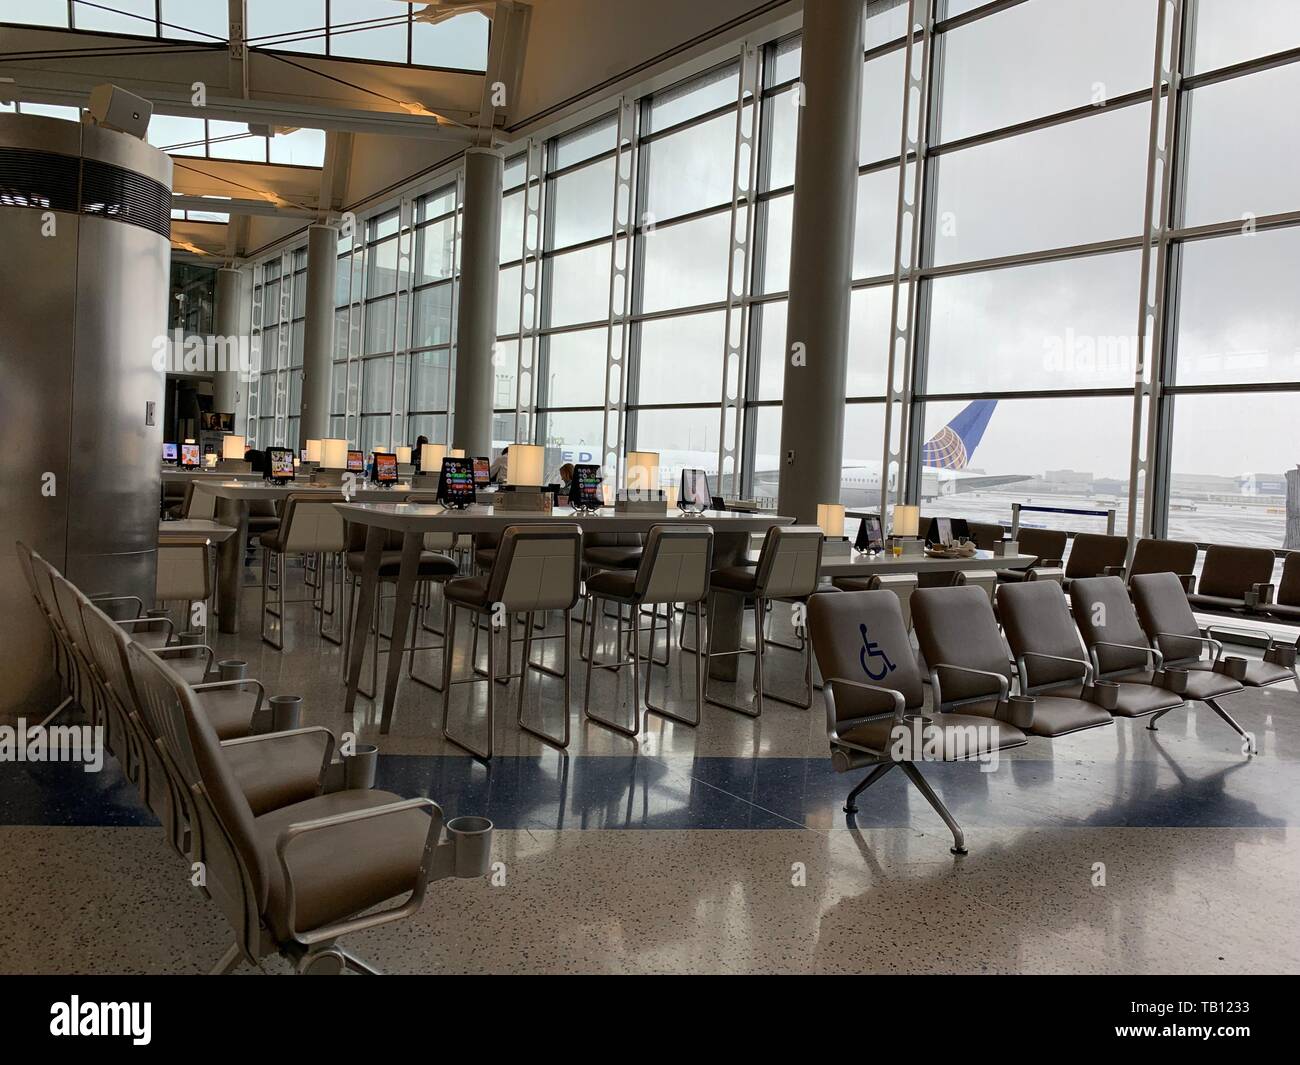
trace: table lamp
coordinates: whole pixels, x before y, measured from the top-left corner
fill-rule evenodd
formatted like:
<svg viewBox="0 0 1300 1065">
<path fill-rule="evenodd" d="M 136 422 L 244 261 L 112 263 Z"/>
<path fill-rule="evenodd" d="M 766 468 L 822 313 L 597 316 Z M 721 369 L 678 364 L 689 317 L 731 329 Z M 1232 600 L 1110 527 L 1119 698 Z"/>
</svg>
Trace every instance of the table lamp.
<svg viewBox="0 0 1300 1065">
<path fill-rule="evenodd" d="M 543 483 L 544 459 L 544 447 L 537 445 L 515 443 L 509 446 L 506 483 L 511 486 L 524 487 L 540 487 Z"/>
<path fill-rule="evenodd" d="M 347 468 L 348 440 L 339 438 L 328 438 L 320 440 L 320 466 L 317 477 L 321 481 L 332 484 L 341 484 L 343 475 Z"/>
<path fill-rule="evenodd" d="M 308 439 L 306 442 L 306 460 L 311 463 L 320 463 L 322 454 L 322 441 L 319 439 Z"/>
<path fill-rule="evenodd" d="M 848 558 L 851 554 L 851 544 L 844 534 L 845 516 L 845 507 L 838 503 L 818 503 L 816 522 L 823 532 L 823 557 L 835 557 Z"/>
<path fill-rule="evenodd" d="M 232 460 L 243 461 L 246 449 L 246 439 L 243 435 L 228 434 L 223 439 L 222 456 L 223 460 Z"/>
<path fill-rule="evenodd" d="M 447 447 L 442 444 L 425 443 L 421 445 L 420 458 L 420 467 L 422 474 L 431 474 L 438 475 L 441 471 L 443 458 L 447 456 Z"/>
<path fill-rule="evenodd" d="M 449 453 L 449 457 L 458 458 L 462 458 L 466 457 L 466 451 L 462 448 L 453 448 Z"/>
<path fill-rule="evenodd" d="M 412 462 L 412 448 L 409 446 L 398 446 L 396 449 L 397 460 L 400 465 L 410 465 Z"/>
<path fill-rule="evenodd" d="M 658 489 L 660 455 L 656 452 L 631 451 L 627 454 L 625 474 L 625 486 L 629 492 L 649 493 Z"/>
<path fill-rule="evenodd" d="M 918 540 L 920 514 L 918 506 L 899 504 L 894 507 L 893 516 L 893 536 L 896 541 L 901 541 L 900 554 L 921 554 L 925 546 Z"/>
</svg>

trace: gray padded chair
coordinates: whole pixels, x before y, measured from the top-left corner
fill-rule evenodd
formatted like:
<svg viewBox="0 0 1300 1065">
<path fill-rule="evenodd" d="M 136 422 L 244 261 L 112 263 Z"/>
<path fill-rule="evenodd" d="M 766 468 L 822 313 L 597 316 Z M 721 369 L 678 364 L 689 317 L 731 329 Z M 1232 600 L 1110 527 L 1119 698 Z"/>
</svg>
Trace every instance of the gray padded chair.
<svg viewBox="0 0 1300 1065">
<path fill-rule="evenodd" d="M 631 738 L 639 734 L 642 717 L 640 701 L 640 611 L 644 605 L 652 608 L 644 694 L 645 710 L 692 727 L 700 723 L 703 697 L 705 666 L 701 628 L 702 605 L 709 592 L 714 530 L 706 524 L 661 524 L 650 527 L 637 570 L 611 569 L 592 574 L 586 581 L 586 593 L 593 600 L 583 705 L 585 718 Z M 651 700 L 651 683 L 658 615 L 654 608 L 665 603 L 671 610 L 677 603 L 695 604 L 696 690 L 694 718 L 677 714 Z M 623 657 L 608 663 L 595 663 L 595 644 L 605 601 L 619 605 L 618 626 L 622 629 L 623 606 L 629 609 L 630 625 L 627 633 L 632 655 L 632 723 L 631 727 L 590 710 L 592 669 L 618 671 L 629 664 Z M 672 641 L 671 627 L 665 623 L 666 641 Z M 623 632 L 614 643 L 621 649 Z"/>
<path fill-rule="evenodd" d="M 1182 698 L 1153 684 L 1108 682 L 1097 685 L 1096 664 L 1088 655 L 1061 587 L 1054 581 L 1035 581 L 1000 587 L 998 595 L 999 615 L 1017 665 L 1021 693 L 1035 694 L 1044 690 L 1093 702 L 1114 716 L 1133 718 L 1180 706 Z M 1116 578 L 1091 578 L 1112 583 L 1128 605 L 1122 582 Z M 1127 653 L 1141 654 L 1141 648 Z"/>
<path fill-rule="evenodd" d="M 1089 533 L 1079 533 L 1074 536 L 1066 564 L 1062 583 L 1065 590 L 1069 590 L 1071 582 L 1076 579 L 1101 576 L 1117 567 L 1122 568 L 1127 554 L 1127 538 L 1123 536 Z"/>
<path fill-rule="evenodd" d="M 1285 558 L 1274 601 L 1257 607 L 1258 611 L 1287 622 L 1300 623 L 1300 552 L 1289 552 Z"/>
<path fill-rule="evenodd" d="M 819 669 L 824 679 L 828 737 L 833 767 L 839 773 L 870 767 L 871 771 L 846 797 L 844 810 L 855 814 L 857 796 L 897 765 L 942 818 L 954 837 L 953 854 L 966 854 L 963 830 L 915 764 L 929 751 L 943 761 L 969 760 L 1026 744 L 1026 734 L 1006 720 L 972 716 L 958 712 L 924 716 L 925 691 L 896 595 L 888 591 L 858 591 L 814 596 L 809 607 L 809 630 Z M 917 729 L 925 739 L 921 752 L 914 749 Z"/>
<path fill-rule="evenodd" d="M 1193 542 L 1155 539 L 1140 539 L 1135 546 L 1132 559 L 1127 568 L 1112 571 L 1110 575 L 1124 576 L 1130 583 L 1134 576 L 1151 573 L 1171 572 L 1178 575 L 1184 586 L 1189 586 L 1194 580 L 1194 572 L 1199 547 Z"/>
<path fill-rule="evenodd" d="M 487 870 L 492 825 L 483 818 L 455 819 L 447 824 L 449 842 L 441 843 L 444 824 L 441 808 L 427 798 L 405 800 L 389 792 L 359 789 L 322 793 L 322 782 L 334 748 L 333 736 L 323 728 L 266 734 L 232 745 L 221 744 L 182 680 L 150 652 L 134 646 L 130 650 L 131 677 L 139 695 L 166 726 L 163 744 L 183 785 L 193 853 L 204 864 L 206 893 L 223 910 L 235 940 L 212 971 L 227 974 L 244 961 L 259 967 L 263 958 L 278 952 L 302 973 L 376 972 L 337 943 L 347 934 L 409 917 L 421 909 L 429 881 L 451 875 L 478 876 Z M 253 806 L 235 768 L 248 760 L 278 765 L 278 793 Z M 455 859 L 458 820 L 474 839 L 465 849 L 464 862 Z"/>
<path fill-rule="evenodd" d="M 1182 696 L 1163 687 L 1162 659 L 1158 651 L 1150 647 L 1140 624 L 1123 580 L 1115 575 L 1075 579 L 1070 588 L 1071 611 L 1094 671 L 1094 679 L 1117 683 L 1119 691 L 1115 707 L 1110 710 L 1116 716 L 1136 718 L 1177 708 L 1184 703 Z"/>
<path fill-rule="evenodd" d="M 1035 555 L 1034 561 L 1026 569 L 1014 569 L 1006 568 L 997 570 L 997 581 L 1012 583 L 1035 578 L 1034 570 L 1038 568 L 1056 568 L 1061 566 L 1069 536 L 1065 531 L 1020 527 L 1016 537 L 1021 554 Z"/>
<path fill-rule="evenodd" d="M 818 526 L 772 526 L 767 530 L 756 566 L 740 564 L 716 568 L 710 577 L 708 658 L 730 655 L 754 654 L 755 660 L 753 679 L 756 698 L 752 707 L 711 697 L 707 678 L 704 695 L 707 702 L 753 717 L 761 715 L 765 697 L 802 709 L 809 709 L 813 703 L 812 654 L 806 640 L 802 638 L 806 696 L 795 699 L 768 691 L 765 682 L 765 649 L 773 643 L 764 636 L 764 622 L 767 604 L 782 601 L 806 605 L 819 584 L 823 534 Z M 755 614 L 755 647 L 719 652 L 714 650 L 714 598 L 721 594 L 740 596 L 743 604 L 753 604 Z"/>
<path fill-rule="evenodd" d="M 1249 677 L 1253 686 L 1263 686 L 1295 678 L 1294 672 L 1274 663 L 1224 657 L 1222 643 L 1203 634 L 1192 612 L 1184 585 L 1175 573 L 1156 573 L 1135 576 L 1129 583 L 1140 622 L 1149 642 L 1162 653 L 1166 673 L 1186 673 L 1186 699 L 1204 702 L 1247 742 L 1248 753 L 1254 753 L 1254 740 L 1227 711 L 1216 700 L 1244 691 L 1244 683 Z"/>
<path fill-rule="evenodd" d="M 488 574 L 449 580 L 443 588 L 448 611 L 444 660 L 442 733 L 445 739 L 483 759 L 492 758 L 495 725 L 496 645 L 499 631 L 512 646 L 511 617 L 521 614 L 525 620 L 516 723 L 522 730 L 560 748 L 567 747 L 570 736 L 569 702 L 571 677 L 570 660 L 570 614 L 579 597 L 582 536 L 581 528 L 574 524 L 545 524 L 508 526 L 504 531 Z M 450 700 L 453 684 L 474 684 L 481 679 L 487 682 L 487 744 L 481 748 L 453 734 L 449 728 Z M 564 680 L 562 733 L 556 734 L 526 723 L 524 713 L 528 675 L 535 672 Z M 477 672 L 478 619 L 485 615 L 494 621 L 488 635 L 487 668 L 485 676 L 453 679 L 452 672 L 458 611 L 467 610 L 473 618 L 474 643 L 471 652 L 472 672 Z M 531 646 L 537 640 L 562 639 L 564 669 L 558 670 L 531 661 Z M 534 616 L 555 609 L 563 613 L 563 633 L 557 637 L 534 637 Z"/>
<path fill-rule="evenodd" d="M 996 718 L 1011 695 L 1012 669 L 988 595 L 974 586 L 918 590 L 913 599 L 914 626 L 920 647 L 929 668 L 933 699 L 942 711 L 958 707 L 963 714 Z M 1066 695 L 1023 693 L 1034 697 L 1031 719 L 1020 726 L 1028 735 L 1052 738 L 1113 723 L 1110 713 L 1090 701 Z"/>
<path fill-rule="evenodd" d="M 1188 595 L 1188 600 L 1193 609 L 1210 611 L 1241 612 L 1266 604 L 1271 600 L 1274 589 L 1272 582 L 1274 555 L 1271 549 L 1220 545 L 1212 545 L 1207 548 L 1203 567 L 1194 592 Z"/>
</svg>

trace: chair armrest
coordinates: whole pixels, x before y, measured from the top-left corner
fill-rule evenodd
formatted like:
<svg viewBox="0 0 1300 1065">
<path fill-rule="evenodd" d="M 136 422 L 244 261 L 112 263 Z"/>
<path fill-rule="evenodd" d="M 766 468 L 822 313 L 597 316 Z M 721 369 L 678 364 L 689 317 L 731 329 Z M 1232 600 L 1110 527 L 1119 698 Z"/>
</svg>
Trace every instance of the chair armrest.
<svg viewBox="0 0 1300 1065">
<path fill-rule="evenodd" d="M 174 625 L 171 619 L 167 617 L 145 616 L 134 617 L 114 622 L 121 628 L 134 631 L 137 626 L 148 626 L 159 625 L 167 632 L 169 643 L 174 634 Z"/>
<path fill-rule="evenodd" d="M 137 618 L 144 614 L 145 610 L 143 601 L 139 596 L 131 595 L 100 595 L 88 597 L 91 602 L 95 604 L 113 602 L 135 602 L 137 606 L 136 616 Z"/>
<path fill-rule="evenodd" d="M 1202 631 L 1212 639 L 1215 633 L 1222 633 L 1257 638 L 1262 635 L 1267 639 L 1266 651 L 1271 650 L 1275 643 L 1275 638 L 1265 631 L 1259 631 L 1236 628 L 1217 624 L 1212 624 Z"/>
<path fill-rule="evenodd" d="M 1182 583 L 1187 594 L 1195 594 L 1196 588 L 1196 578 L 1194 574 L 1190 573 L 1186 574 L 1176 574 Z"/>
<path fill-rule="evenodd" d="M 253 735 L 222 741 L 221 746 L 231 768 L 256 816 L 319 795 L 324 774 L 333 756 L 335 741 L 333 734 L 321 725 L 299 729 Z"/>
<path fill-rule="evenodd" d="M 1213 662 L 1217 663 L 1222 654 L 1222 643 L 1212 638 L 1201 635 L 1194 636 L 1162 632 L 1158 632 L 1155 638 L 1158 640 L 1163 638 L 1173 640 L 1179 639 L 1196 641 L 1209 647 L 1213 653 Z"/>
<path fill-rule="evenodd" d="M 1006 701 L 1010 691 L 1010 681 L 1004 674 L 944 663 L 938 663 L 931 666 L 930 676 L 934 695 L 933 700 L 936 707 L 943 704 L 939 674 L 941 670 L 945 670 L 994 679 L 998 682 L 998 695 L 999 701 Z"/>
<path fill-rule="evenodd" d="M 1093 660 L 1094 668 L 1097 673 L 1101 673 L 1095 649 L 1103 647 L 1141 651 L 1152 657 L 1153 669 L 1159 670 L 1163 664 L 1163 655 L 1158 648 L 1140 645 L 1134 645 L 1113 641 L 1097 641 L 1090 646 L 1093 653 Z"/>
<path fill-rule="evenodd" d="M 831 743 L 863 750 L 868 750 L 839 739 L 839 728 L 843 726 L 851 727 L 885 713 L 892 712 L 895 723 L 902 722 L 907 707 L 901 692 L 881 686 L 847 678 L 823 678 L 823 693 L 827 710 L 827 724 L 828 738 Z M 866 692 L 869 698 L 877 698 L 881 704 L 878 712 L 867 717 L 861 717 L 838 721 L 833 688 L 836 684 Z"/>
<path fill-rule="evenodd" d="M 264 685 L 259 680 L 253 679 L 205 682 L 191 686 L 192 691 L 199 692 L 226 689 L 226 688 L 251 686 L 255 687 L 258 696 L 253 709 L 253 713 L 257 713 L 261 709 L 265 694 Z M 276 735 L 279 733 L 269 733 L 264 735 Z"/>
<path fill-rule="evenodd" d="M 1041 558 L 1035 562 L 1033 568 L 1064 568 L 1064 559 L 1059 558 L 1055 559 L 1045 559 Z"/>
<path fill-rule="evenodd" d="M 1021 689 L 1024 693 L 1029 686 L 1025 659 L 1032 658 L 1071 664 L 1077 667 L 1082 667 L 1081 675 L 1085 685 L 1092 683 L 1093 668 L 1090 663 L 1085 660 L 1075 659 L 1068 657 L 1032 651 L 1024 651 L 1017 657 L 1015 664 L 1021 680 Z"/>
<path fill-rule="evenodd" d="M 284 873 L 287 911 L 286 920 L 290 933 L 298 942 L 309 945 L 322 941 L 334 939 L 354 931 L 400 920 L 419 911 L 434 862 L 434 853 L 438 848 L 444 822 L 443 813 L 438 804 L 427 798 L 415 798 L 310 821 L 291 824 L 281 831 L 276 842 L 276 853 Z M 314 929 L 297 930 L 296 890 L 289 850 L 294 840 L 309 833 L 323 831 L 339 826 L 396 814 L 402 814 L 415 809 L 427 809 L 430 813 L 430 824 L 418 872 L 410 886 L 412 893 L 405 903 L 359 917 L 353 917 Z"/>
<path fill-rule="evenodd" d="M 207 663 L 204 673 L 211 672 L 215 657 L 213 649 L 209 646 L 198 644 L 178 644 L 156 649 L 151 652 L 161 658 L 172 657 L 190 652 L 199 651 L 206 653 Z"/>
<path fill-rule="evenodd" d="M 1117 576 L 1123 579 L 1126 574 L 1126 567 L 1121 565 L 1119 566 L 1107 566 L 1103 568 L 1102 576 Z"/>
<path fill-rule="evenodd" d="M 1254 608 L 1272 604 L 1274 595 L 1275 587 L 1271 582 L 1254 583 L 1245 596 L 1245 601 L 1248 606 Z"/>
</svg>

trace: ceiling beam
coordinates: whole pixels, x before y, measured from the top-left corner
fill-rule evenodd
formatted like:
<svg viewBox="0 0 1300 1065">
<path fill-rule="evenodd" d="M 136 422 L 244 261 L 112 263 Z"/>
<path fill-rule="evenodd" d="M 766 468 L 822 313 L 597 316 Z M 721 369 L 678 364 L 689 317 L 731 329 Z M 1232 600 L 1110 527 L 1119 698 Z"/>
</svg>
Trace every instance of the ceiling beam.
<svg viewBox="0 0 1300 1065">
<path fill-rule="evenodd" d="M 172 197 L 172 208 L 176 210 L 189 210 L 247 216 L 263 216 L 285 218 L 316 218 L 318 212 L 312 209 L 293 205 L 281 205 L 265 200 L 233 199 L 218 199 L 200 196 L 177 194 Z"/>
</svg>

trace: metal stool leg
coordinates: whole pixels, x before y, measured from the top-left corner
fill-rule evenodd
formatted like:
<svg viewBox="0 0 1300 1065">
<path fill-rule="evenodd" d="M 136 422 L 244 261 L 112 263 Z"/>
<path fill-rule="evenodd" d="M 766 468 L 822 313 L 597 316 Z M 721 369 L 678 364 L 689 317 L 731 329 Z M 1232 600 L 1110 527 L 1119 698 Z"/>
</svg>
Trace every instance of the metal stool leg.
<svg viewBox="0 0 1300 1065">
<path fill-rule="evenodd" d="M 533 638 L 533 613 L 525 614 L 525 634 L 523 640 L 520 685 L 517 713 L 517 723 L 520 729 L 562 749 L 567 748 L 570 738 L 570 611 L 565 610 L 563 620 L 564 668 L 562 672 L 533 663 L 531 657 Z M 532 671 L 554 676 L 562 676 L 564 692 L 563 699 L 563 733 L 557 736 L 527 724 L 524 719 L 524 710 L 528 676 Z M 538 696 L 539 716 L 543 716 L 542 682 L 538 680 Z"/>
<path fill-rule="evenodd" d="M 628 664 L 622 653 L 623 603 L 615 600 L 618 606 L 618 636 L 616 640 L 617 657 L 610 662 L 600 663 L 595 662 L 595 635 L 604 609 L 598 610 L 592 624 L 586 674 L 586 683 L 583 710 L 585 718 L 629 738 L 634 738 L 639 734 L 641 718 L 640 695 L 640 667 L 639 638 L 635 630 L 638 623 L 638 607 L 633 604 L 631 612 L 633 681 L 631 694 L 632 704 L 632 723 L 631 727 L 592 711 L 590 707 L 591 680 L 593 669 L 603 669 L 617 673 Z M 604 601 L 598 597 L 593 597 L 593 607 L 601 607 Z"/>
<path fill-rule="evenodd" d="M 713 613 L 710 609 L 709 624 L 707 628 L 706 676 L 704 690 L 704 698 L 706 702 L 740 713 L 748 717 L 757 718 L 761 715 L 763 693 L 762 689 L 763 677 L 761 656 L 757 647 L 749 648 L 742 646 L 733 651 L 720 652 L 714 651 L 714 641 L 715 627 L 713 623 Z M 754 654 L 756 659 L 754 673 L 755 695 L 754 706 L 747 706 L 714 697 L 710 694 L 709 683 L 711 679 L 707 676 L 708 662 L 714 657 L 725 655 Z M 742 597 L 742 626 L 738 638 L 743 645 L 743 594 Z M 761 612 L 762 600 L 755 600 L 755 608 Z M 727 591 L 715 590 L 710 594 L 734 594 Z M 756 617 L 756 625 L 761 617 L 760 612 Z M 756 633 L 761 641 L 761 629 Z"/>
<path fill-rule="evenodd" d="M 444 667 L 443 713 L 442 734 L 445 740 L 484 760 L 490 760 L 493 752 L 495 717 L 495 671 L 496 662 L 495 639 L 490 636 L 488 641 L 487 702 L 487 713 L 488 741 L 485 748 L 478 748 L 468 741 L 452 734 L 448 726 L 451 692 L 454 684 L 473 684 L 478 682 L 473 675 L 461 680 L 454 680 L 451 675 L 457 611 L 456 605 L 451 605 L 448 626 L 448 636 Z M 477 616 L 474 623 L 477 629 Z"/>
<path fill-rule="evenodd" d="M 964 835 L 960 826 L 946 806 L 933 790 L 916 765 L 910 762 L 899 762 L 900 766 L 911 781 L 923 795 L 947 825 L 954 838 L 954 846 L 950 848 L 951 854 L 962 855 L 968 853 L 964 845 Z"/>
<path fill-rule="evenodd" d="M 651 698 L 651 682 L 652 670 L 647 667 L 644 701 L 646 714 L 651 713 L 691 727 L 697 727 L 701 721 L 706 661 L 701 633 L 701 610 L 697 609 L 695 613 L 695 643 L 696 673 L 695 714 L 693 719 L 679 715 L 653 702 Z M 653 658 L 656 635 L 655 614 L 652 618 L 648 656 L 649 663 L 655 664 Z M 666 641 L 671 645 L 672 635 L 671 628 L 666 626 Z"/>
</svg>

